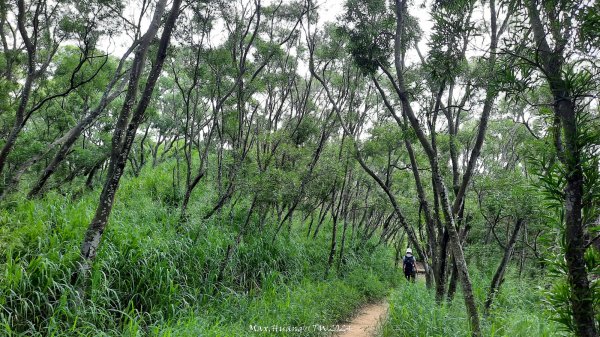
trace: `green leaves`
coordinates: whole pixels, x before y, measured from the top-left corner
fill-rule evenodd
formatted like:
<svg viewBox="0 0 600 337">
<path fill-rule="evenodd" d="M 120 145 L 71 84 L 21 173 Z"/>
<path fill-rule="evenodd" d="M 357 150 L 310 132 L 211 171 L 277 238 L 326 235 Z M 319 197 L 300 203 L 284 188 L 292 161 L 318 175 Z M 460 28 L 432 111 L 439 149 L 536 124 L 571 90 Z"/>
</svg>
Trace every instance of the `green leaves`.
<svg viewBox="0 0 600 337">
<path fill-rule="evenodd" d="M 345 24 L 339 29 L 348 39 L 347 49 L 360 69 L 367 74 L 373 74 L 379 68 L 378 63 L 387 64 L 393 50 L 392 44 L 395 27 L 395 16 L 385 0 L 371 0 L 367 1 L 351 0 L 346 2 L 345 7 L 346 11 L 343 19 Z"/>
<path fill-rule="evenodd" d="M 364 155 L 368 156 L 372 156 L 385 154 L 389 151 L 396 151 L 394 150 L 404 151 L 403 139 L 405 135 L 394 122 L 388 121 L 376 124 L 370 131 L 371 136 L 364 146 Z"/>
<path fill-rule="evenodd" d="M 577 7 L 575 16 L 580 23 L 580 24 L 577 28 L 577 41 L 580 48 L 590 53 L 597 52 L 600 47 L 600 30 L 597 28 L 600 27 L 600 3 L 596 2 L 591 2 L 592 6 L 588 5 L 578 4 Z"/>
<path fill-rule="evenodd" d="M 435 5 L 431 14 L 434 22 L 433 31 L 428 44 L 430 48 L 429 55 L 427 62 L 427 67 L 434 81 L 438 83 L 445 81 L 452 83 L 457 76 L 467 68 L 467 62 L 463 48 L 464 40 L 471 35 L 475 28 L 472 22 L 470 22 L 474 1 L 445 1 L 439 2 Z"/>
</svg>

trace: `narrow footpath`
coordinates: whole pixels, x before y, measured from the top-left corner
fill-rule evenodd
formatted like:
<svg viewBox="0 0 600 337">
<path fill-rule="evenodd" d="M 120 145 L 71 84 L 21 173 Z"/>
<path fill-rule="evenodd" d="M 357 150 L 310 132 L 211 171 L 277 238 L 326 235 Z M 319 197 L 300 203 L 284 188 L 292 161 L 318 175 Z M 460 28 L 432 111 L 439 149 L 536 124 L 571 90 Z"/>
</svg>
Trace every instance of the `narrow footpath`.
<svg viewBox="0 0 600 337">
<path fill-rule="evenodd" d="M 335 337 L 375 337 L 379 327 L 386 318 L 388 309 L 388 304 L 386 301 L 367 305 L 359 309 L 358 313 L 349 321 L 342 323 L 348 328 L 343 332 L 341 332 L 335 335 Z"/>
</svg>

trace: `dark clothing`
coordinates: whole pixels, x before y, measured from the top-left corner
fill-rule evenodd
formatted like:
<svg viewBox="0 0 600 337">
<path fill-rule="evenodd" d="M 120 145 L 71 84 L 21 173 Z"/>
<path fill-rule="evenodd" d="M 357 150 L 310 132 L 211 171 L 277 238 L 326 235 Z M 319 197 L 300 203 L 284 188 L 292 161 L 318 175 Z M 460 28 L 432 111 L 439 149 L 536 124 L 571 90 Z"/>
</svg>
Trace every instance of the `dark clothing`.
<svg viewBox="0 0 600 337">
<path fill-rule="evenodd" d="M 403 266 L 404 274 L 407 280 L 412 281 L 414 282 L 416 277 L 416 265 L 414 256 L 410 255 L 407 255 L 403 257 Z"/>
</svg>

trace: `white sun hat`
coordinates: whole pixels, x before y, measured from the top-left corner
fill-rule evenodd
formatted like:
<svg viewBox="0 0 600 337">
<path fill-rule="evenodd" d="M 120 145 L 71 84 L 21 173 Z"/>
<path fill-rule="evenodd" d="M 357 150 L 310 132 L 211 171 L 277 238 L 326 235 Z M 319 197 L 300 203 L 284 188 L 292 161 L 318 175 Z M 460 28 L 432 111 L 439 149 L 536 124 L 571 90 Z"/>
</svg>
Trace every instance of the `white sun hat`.
<svg viewBox="0 0 600 337">
<path fill-rule="evenodd" d="M 407 248 L 406 252 L 408 255 L 408 253 L 412 254 L 412 249 L 411 248 Z"/>
</svg>

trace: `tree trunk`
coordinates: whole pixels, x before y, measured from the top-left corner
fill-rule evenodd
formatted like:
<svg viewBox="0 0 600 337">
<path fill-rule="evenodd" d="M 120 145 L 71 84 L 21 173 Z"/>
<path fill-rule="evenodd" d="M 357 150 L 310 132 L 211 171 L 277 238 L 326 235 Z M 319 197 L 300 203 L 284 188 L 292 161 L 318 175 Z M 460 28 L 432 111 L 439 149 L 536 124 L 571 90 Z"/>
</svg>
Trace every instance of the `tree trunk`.
<svg viewBox="0 0 600 337">
<path fill-rule="evenodd" d="M 18 10 L 17 21 L 18 30 L 25 45 L 27 53 L 27 74 L 17 109 L 16 116 L 13 127 L 0 152 L 0 175 L 3 171 L 8 157 L 13 147 L 20 132 L 24 126 L 27 120 L 26 111 L 32 88 L 34 79 L 36 76 L 35 62 L 36 54 L 36 47 L 29 37 L 25 25 L 26 16 L 24 0 L 17 0 L 17 6 Z M 39 9 L 37 9 L 33 20 L 37 21 L 37 17 L 39 14 Z M 33 33 L 37 34 L 37 27 Z"/>
<path fill-rule="evenodd" d="M 223 282 L 225 274 L 225 270 L 231 259 L 232 255 L 236 253 L 240 243 L 246 231 L 252 215 L 255 209 L 257 199 L 255 194 L 252 200 L 250 208 L 247 215 L 244 223 L 240 229 L 236 238 L 234 244 L 228 244 L 225 256 L 224 257 L 220 264 L 219 270 L 213 294 L 215 295 L 217 294 L 219 285 Z"/>
<path fill-rule="evenodd" d="M 555 112 L 560 116 L 565 137 L 565 163 L 567 175 L 567 183 L 564 190 L 565 201 L 564 206 L 566 227 L 565 232 L 566 240 L 565 255 L 568 271 L 568 278 L 572 293 L 570 299 L 577 332 L 579 336 L 598 336 L 593 305 L 593 295 L 590 288 L 584 256 L 585 251 L 584 232 L 582 218 L 583 200 L 583 186 L 584 182 L 581 164 L 581 157 L 577 142 L 577 128 L 574 103 L 570 100 L 564 99 L 565 95 L 561 95 L 555 98 Z"/>
<path fill-rule="evenodd" d="M 438 252 L 437 276 L 436 283 L 436 300 L 439 304 L 443 299 L 445 294 L 446 280 L 447 279 L 446 275 L 448 255 L 448 246 L 449 236 L 448 231 L 444 230 L 444 233 L 440 241 Z"/>
<path fill-rule="evenodd" d="M 577 332 L 579 336 L 598 336 L 597 325 L 593 304 L 593 296 L 589 283 L 584 255 L 586 249 L 584 241 L 584 225 L 582 220 L 583 198 L 583 187 L 584 181 L 581 163 L 581 156 L 578 144 L 577 124 L 574 105 L 572 101 L 564 99 L 565 95 L 555 96 L 555 111 L 561 117 L 565 138 L 567 183 L 564 190 L 565 205 L 566 239 L 565 255 L 569 277 L 568 277 L 572 293 L 570 299 Z"/>
<path fill-rule="evenodd" d="M 51 161 L 46 167 L 39 178 L 34 186 L 30 191 L 27 196 L 29 199 L 33 198 L 39 194 L 47 181 L 54 172 L 59 165 L 67 156 L 72 146 L 78 138 L 83 130 L 88 124 L 85 118 L 69 132 L 67 139 L 63 143 Z"/>
<path fill-rule="evenodd" d="M 132 69 L 126 98 L 113 134 L 112 148 L 109 167 L 105 184 L 100 196 L 100 200 L 95 215 L 86 232 L 81 248 L 81 256 L 80 267 L 74 280 L 79 277 L 83 278 L 82 288 L 85 287 L 89 272 L 95 258 L 114 203 L 114 198 L 118 188 L 137 129 L 143 118 L 162 67 L 175 23 L 178 16 L 181 0 L 174 0 L 170 13 L 165 23 L 164 28 L 159 44 L 156 59 L 149 74 L 144 91 L 132 116 L 131 111 L 137 95 L 138 85 L 145 61 L 147 51 L 159 28 L 161 19 L 166 5 L 166 0 L 162 0 L 157 3 L 153 18 L 147 31 L 142 38 L 132 64 Z"/>
<path fill-rule="evenodd" d="M 103 156 L 92 168 L 89 172 L 87 176 L 85 184 L 85 188 L 89 189 L 91 190 L 93 186 L 94 177 L 97 171 L 103 164 L 106 160 L 108 156 Z"/>
<path fill-rule="evenodd" d="M 333 214 L 333 223 L 332 234 L 330 250 L 325 273 L 325 278 L 327 278 L 329 274 L 330 269 L 333 263 L 335 254 L 336 253 L 337 237 L 337 223 L 338 217 L 336 213 L 334 216 Z"/>
<path fill-rule="evenodd" d="M 584 225 L 582 220 L 584 179 L 582 168 L 582 158 L 577 121 L 576 108 L 572 93 L 563 77 L 562 65 L 564 61 L 563 51 L 567 41 L 555 41 L 556 46 L 551 50 L 546 39 L 546 33 L 540 17 L 536 1 L 530 1 L 527 8 L 540 61 L 541 69 L 546 77 L 554 99 L 553 107 L 555 118 L 558 124 L 554 133 L 554 143 L 558 157 L 561 162 L 566 173 L 566 185 L 564 189 L 565 235 L 565 256 L 568 272 L 568 277 L 571 293 L 569 297 L 576 331 L 577 335 L 583 337 L 598 337 L 598 331 L 593 302 L 593 294 L 589 283 L 584 255 L 586 249 L 584 239 Z M 549 18 L 551 26 L 560 30 L 560 25 L 555 19 Z M 564 133 L 564 146 L 560 138 Z M 569 30 L 574 27 L 565 27 Z"/>
<path fill-rule="evenodd" d="M 417 162 L 412 146 L 407 137 L 404 140 L 405 147 L 409 156 L 412 171 L 419 200 L 420 206 L 425 215 L 428 243 L 430 247 L 435 247 L 436 240 L 434 219 L 431 214 L 429 204 L 426 198 L 424 189 L 422 184 Z M 404 113 L 403 116 L 404 120 L 401 120 L 388 100 L 385 94 L 375 76 L 371 77 L 382 98 L 385 105 L 392 115 L 401 129 L 407 132 L 407 125 L 406 116 Z M 441 259 L 435 257 L 434 253 L 432 264 L 435 268 L 431 268 L 425 263 L 426 273 L 426 280 L 427 288 L 432 288 L 432 281 L 436 281 L 440 278 L 436 275 L 436 269 L 439 273 L 438 265 Z M 433 279 L 431 276 L 433 273 Z"/>
<path fill-rule="evenodd" d="M 343 222 L 342 236 L 341 238 L 340 249 L 337 266 L 338 273 L 340 273 L 341 267 L 343 260 L 344 256 L 345 242 L 348 224 L 347 217 L 345 216 L 344 215 Z"/>
<path fill-rule="evenodd" d="M 400 0 L 396 0 L 396 25 L 394 57 L 396 69 L 397 85 L 397 91 L 402 104 L 403 111 L 405 111 L 409 120 L 428 156 L 431 164 L 432 174 L 441 201 L 443 214 L 445 219 L 445 226 L 449 236 L 449 243 L 450 249 L 455 259 L 464 296 L 465 304 L 467 311 L 473 336 L 481 336 L 479 317 L 472 288 L 472 286 L 458 233 L 456 229 L 453 207 L 450 203 L 440 170 L 437 155 L 428 140 L 422 129 L 413 111 L 409 101 L 404 83 L 404 78 L 402 73 L 401 52 L 402 31 L 404 24 L 404 14 L 406 10 L 406 2 Z"/>
<path fill-rule="evenodd" d="M 333 204 L 333 200 L 332 202 L 328 204 L 321 216 L 314 231 L 312 238 L 315 240 L 323 223 L 327 216 L 327 214 L 332 206 Z M 333 190 L 333 193 L 335 193 L 335 190 Z"/>
<path fill-rule="evenodd" d="M 495 273 L 491 283 L 490 288 L 484 307 L 484 312 L 487 314 L 495 297 L 496 294 L 499 290 L 504 278 L 504 274 L 509 261 L 512 255 L 516 241 L 523 223 L 523 219 L 518 219 L 516 223 L 513 231 L 508 243 L 507 243 L 503 258 Z"/>
<path fill-rule="evenodd" d="M 448 289 L 447 298 L 447 302 L 452 302 L 456 290 L 458 274 L 457 267 L 453 258 L 452 261 L 452 267 Z M 461 241 L 461 245 L 464 245 L 467 236 L 471 226 L 467 223 L 461 230 L 459 234 Z"/>
<path fill-rule="evenodd" d="M 61 137 L 56 143 L 61 145 L 51 162 L 47 164 L 44 170 L 34 186 L 26 196 L 30 199 L 38 195 L 51 175 L 53 174 L 58 166 L 67 156 L 70 150 L 81 134 L 87 127 L 95 121 L 100 114 L 104 111 L 107 106 L 119 96 L 126 82 L 123 80 L 115 90 L 115 86 L 122 76 L 121 71 L 127 59 L 137 44 L 137 41 L 134 41 L 133 45 L 127 50 L 120 60 L 114 75 L 103 94 L 100 101 L 96 107 L 90 111 L 74 126 L 69 130 L 65 136 Z"/>
</svg>

